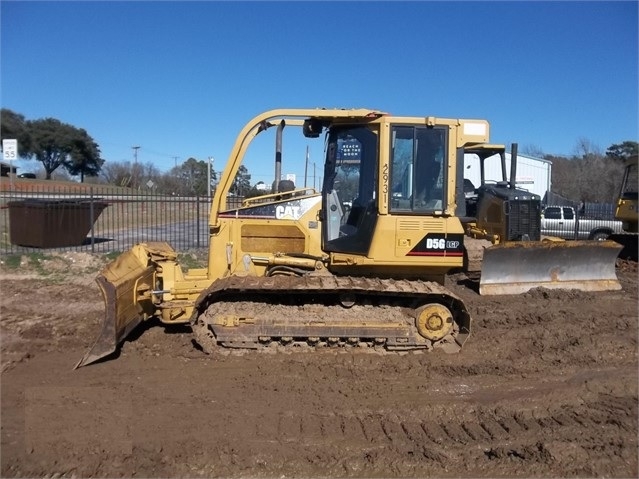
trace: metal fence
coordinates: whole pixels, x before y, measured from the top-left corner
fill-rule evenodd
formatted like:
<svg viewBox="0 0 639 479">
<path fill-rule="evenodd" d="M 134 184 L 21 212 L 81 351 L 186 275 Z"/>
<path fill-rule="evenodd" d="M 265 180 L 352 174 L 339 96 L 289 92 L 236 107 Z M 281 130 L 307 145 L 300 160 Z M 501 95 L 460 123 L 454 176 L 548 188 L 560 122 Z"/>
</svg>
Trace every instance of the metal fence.
<svg viewBox="0 0 639 479">
<path fill-rule="evenodd" d="M 166 241 L 178 251 L 208 248 L 209 236 L 208 222 L 211 202 L 209 197 L 184 197 L 132 192 L 124 188 L 93 187 L 81 185 L 47 187 L 41 183 L 25 189 L 23 182 L 21 189 L 0 189 L 0 254 L 25 253 L 47 250 L 65 250 L 91 252 L 119 252 L 129 250 L 135 243 L 153 241 Z M 582 205 L 580 210 L 575 209 L 580 220 L 588 219 L 589 228 L 609 226 L 613 217 L 614 205 Z M 552 225 L 553 232 L 542 229 L 542 234 L 569 237 L 575 226 L 561 220 Z M 243 199 L 238 197 L 228 197 L 227 208 L 239 206 Z M 557 231 L 561 222 L 565 230 Z"/>
<path fill-rule="evenodd" d="M 209 235 L 208 222 L 211 202 L 209 197 L 180 197 L 145 193 L 137 194 L 120 188 L 88 187 L 81 190 L 42 187 L 24 191 L 0 191 L 0 254 L 35 252 L 45 250 L 63 250 L 93 252 L 115 252 L 126 251 L 138 242 L 157 241 L 166 241 L 179 251 L 208 247 Z"/>
</svg>

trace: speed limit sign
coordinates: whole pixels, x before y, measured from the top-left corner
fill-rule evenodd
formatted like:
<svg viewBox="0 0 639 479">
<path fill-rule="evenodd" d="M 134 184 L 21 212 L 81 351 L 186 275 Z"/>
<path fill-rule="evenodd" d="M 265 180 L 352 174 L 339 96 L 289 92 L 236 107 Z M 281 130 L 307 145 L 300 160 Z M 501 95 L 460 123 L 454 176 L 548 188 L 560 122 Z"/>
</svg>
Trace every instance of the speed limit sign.
<svg viewBox="0 0 639 479">
<path fill-rule="evenodd" d="M 18 147 L 16 139 L 2 139 L 3 159 L 6 160 L 18 160 Z"/>
</svg>

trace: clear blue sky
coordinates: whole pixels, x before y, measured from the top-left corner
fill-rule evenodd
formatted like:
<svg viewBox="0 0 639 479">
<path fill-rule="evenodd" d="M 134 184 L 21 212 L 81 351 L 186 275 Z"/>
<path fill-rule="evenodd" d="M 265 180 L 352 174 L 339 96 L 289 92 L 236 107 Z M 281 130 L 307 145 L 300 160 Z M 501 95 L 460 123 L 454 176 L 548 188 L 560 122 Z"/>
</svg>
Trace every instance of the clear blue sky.
<svg viewBox="0 0 639 479">
<path fill-rule="evenodd" d="M 532 147 L 551 154 L 571 155 L 582 137 L 601 149 L 638 137 L 638 10 L 636 1 L 592 2 L 172 2 L 39 2 L 1 1 L 1 106 L 22 114 L 28 119 L 51 117 L 87 130 L 99 145 L 106 161 L 132 161 L 134 145 L 139 145 L 138 161 L 154 163 L 163 172 L 192 156 L 201 160 L 213 155 L 217 171 L 223 167 L 237 133 L 251 117 L 271 108 L 360 107 L 384 110 L 397 115 L 484 118 L 491 122 L 491 141 L 498 143 L 519 142 L 520 150 Z M 265 159 L 248 165 L 254 181 L 272 181 L 272 152 L 270 143 Z M 304 143 L 295 143 L 296 166 L 285 165 L 283 172 L 304 175 Z M 319 162 L 321 153 L 313 150 L 312 159 Z M 22 171 L 37 168 L 24 162 Z"/>
</svg>

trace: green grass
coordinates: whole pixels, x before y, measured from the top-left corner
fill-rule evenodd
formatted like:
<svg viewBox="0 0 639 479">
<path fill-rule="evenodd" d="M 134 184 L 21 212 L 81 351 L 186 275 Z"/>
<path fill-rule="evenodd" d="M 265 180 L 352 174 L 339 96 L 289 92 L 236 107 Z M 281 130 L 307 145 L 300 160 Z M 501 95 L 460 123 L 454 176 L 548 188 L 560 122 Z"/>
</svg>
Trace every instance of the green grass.
<svg viewBox="0 0 639 479">
<path fill-rule="evenodd" d="M 40 276 L 50 276 L 52 272 L 46 270 L 43 263 L 47 260 L 53 260 L 54 258 L 53 256 L 42 254 L 44 253 L 35 252 L 37 253 L 28 253 L 23 256 L 27 257 L 29 262 L 36 271 Z M 64 262 L 69 263 L 68 260 Z"/>
<path fill-rule="evenodd" d="M 51 273 L 45 269 L 43 263 L 44 261 L 54 259 L 54 256 L 44 254 L 39 252 L 34 253 L 12 254 L 4 256 L 3 263 L 4 267 L 11 270 L 17 270 L 23 267 L 33 269 L 39 276 L 47 276 Z"/>
<path fill-rule="evenodd" d="M 2 261 L 3 266 L 11 270 L 17 270 L 21 265 L 22 259 L 22 255 L 15 254 L 12 254 L 5 256 Z"/>
</svg>

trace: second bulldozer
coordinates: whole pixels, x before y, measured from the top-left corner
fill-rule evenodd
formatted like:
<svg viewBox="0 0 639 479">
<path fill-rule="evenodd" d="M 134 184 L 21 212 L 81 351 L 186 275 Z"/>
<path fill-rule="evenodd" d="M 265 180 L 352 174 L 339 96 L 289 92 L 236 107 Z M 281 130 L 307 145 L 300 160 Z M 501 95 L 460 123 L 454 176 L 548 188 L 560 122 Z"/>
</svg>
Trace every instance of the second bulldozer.
<svg viewBox="0 0 639 479">
<path fill-rule="evenodd" d="M 549 243 L 540 241 L 540 198 L 514 186 L 514 169 L 510 180 L 492 184 L 482 181 L 475 204 L 467 205 L 463 189 L 463 167 L 466 154 L 476 154 L 481 161 L 496 154 L 503 159 L 505 146 L 489 144 L 489 123 L 484 120 L 447 119 L 434 117 L 400 117 L 369 109 L 281 109 L 266 112 L 250 120 L 238 135 L 212 201 L 209 223 L 210 240 L 208 266 L 184 271 L 176 260 L 177 254 L 168 243 L 142 243 L 117 258 L 96 278 L 104 296 L 106 313 L 97 343 L 76 366 L 85 365 L 110 355 L 136 325 L 154 316 L 167 325 L 189 323 L 201 348 L 210 353 L 221 347 L 255 349 L 274 345 L 383 347 L 388 350 L 438 349 L 457 353 L 471 333 L 471 318 L 462 300 L 443 286 L 447 273 L 464 270 L 466 238 L 472 236 L 488 239 L 495 245 L 485 250 L 480 285 L 481 294 L 515 294 L 538 286 L 588 289 L 619 289 L 613 263 L 619 248 L 613 243 Z M 226 199 L 253 138 L 275 132 L 274 193 L 246 200 L 238 207 L 226 207 Z M 325 151 L 322 189 L 297 188 L 281 179 L 283 136 L 291 129 L 302 132 L 304 141 L 323 141 Z"/>
<path fill-rule="evenodd" d="M 639 177 L 638 154 L 625 159 L 625 164 L 624 175 L 621 187 L 617 200 L 615 215 L 615 219 L 622 221 L 622 227 L 624 232 L 611 235 L 610 239 L 622 245 L 623 249 L 619 256 L 623 258 L 636 261 L 638 260 L 639 216 Z"/>
</svg>

